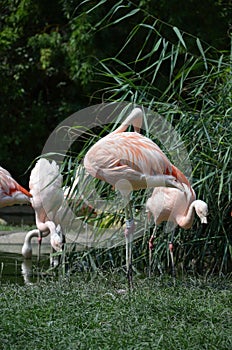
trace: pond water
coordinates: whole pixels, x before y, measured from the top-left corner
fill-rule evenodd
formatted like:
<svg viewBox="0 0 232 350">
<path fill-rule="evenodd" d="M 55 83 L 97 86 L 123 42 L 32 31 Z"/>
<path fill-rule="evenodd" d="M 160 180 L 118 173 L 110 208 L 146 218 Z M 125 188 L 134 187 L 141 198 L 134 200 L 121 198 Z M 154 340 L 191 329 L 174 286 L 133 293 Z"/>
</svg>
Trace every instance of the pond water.
<svg viewBox="0 0 232 350">
<path fill-rule="evenodd" d="M 0 279 L 1 283 L 6 282 L 16 283 L 23 284 L 23 279 L 21 271 L 21 266 L 22 262 L 19 255 L 10 253 L 5 253 L 0 252 L 0 265 L 1 263 L 0 270 Z"/>
<path fill-rule="evenodd" d="M 42 280 L 55 276 L 55 271 L 52 267 L 56 267 L 60 257 L 57 253 L 51 255 L 50 237 L 44 237 L 41 247 L 40 258 L 38 262 L 38 243 L 36 239 L 31 243 L 32 247 L 32 259 L 26 259 L 22 256 L 21 252 L 26 232 L 0 232 L 0 284 L 4 284 L 8 283 L 22 285 L 24 284 L 37 283 Z M 73 243 L 66 243 L 67 250 L 72 249 L 69 247 L 73 247 Z M 83 250 L 83 246 L 76 246 L 75 250 Z"/>
<path fill-rule="evenodd" d="M 21 254 L 4 252 L 0 252 L 0 284 L 4 284 L 6 283 L 22 285 L 31 283 L 35 283 L 39 281 L 40 277 L 39 271 L 45 271 L 49 266 L 49 255 L 42 255 L 39 264 L 36 256 L 31 259 L 24 259 Z"/>
<path fill-rule="evenodd" d="M 22 256 L 21 251 L 23 244 L 25 236 L 27 232 L 21 232 L 15 231 L 1 231 L 0 234 L 0 283 L 12 283 L 21 285 L 25 283 L 29 283 L 30 279 L 34 282 L 37 268 L 37 259 L 38 245 L 36 239 L 32 244 L 32 248 L 33 254 L 32 259 L 26 259 Z M 49 264 L 49 255 L 50 249 L 49 242 L 44 242 L 42 249 L 42 254 L 40 264 L 42 267 L 45 262 Z"/>
</svg>

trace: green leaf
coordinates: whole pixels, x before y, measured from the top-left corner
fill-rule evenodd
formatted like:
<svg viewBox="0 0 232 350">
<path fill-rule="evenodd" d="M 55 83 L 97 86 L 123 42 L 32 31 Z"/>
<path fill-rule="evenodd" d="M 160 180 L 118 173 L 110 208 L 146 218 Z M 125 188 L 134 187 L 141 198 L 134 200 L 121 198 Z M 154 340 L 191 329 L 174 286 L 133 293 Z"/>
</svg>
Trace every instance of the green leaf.
<svg viewBox="0 0 232 350">
<path fill-rule="evenodd" d="M 186 46 L 186 45 L 180 32 L 178 28 L 174 26 L 173 29 L 180 41 L 184 47 L 186 49 L 187 49 Z"/>
<path fill-rule="evenodd" d="M 127 18 L 132 16 L 141 10 L 139 9 L 135 9 L 133 10 L 125 15 L 125 16 L 119 18 L 114 21 L 114 24 L 118 23 Z"/>
<path fill-rule="evenodd" d="M 108 0 L 102 0 L 99 2 L 94 6 L 87 11 L 85 12 L 88 14 L 93 11 L 97 9 L 96 8 L 100 6 L 106 2 Z M 83 4 L 86 2 L 84 1 L 82 4 Z"/>
<path fill-rule="evenodd" d="M 204 64 L 207 71 L 208 69 L 208 67 L 206 58 L 203 48 L 199 39 L 198 37 L 196 40 L 196 42 L 198 47 L 201 54 L 203 58 Z"/>
</svg>

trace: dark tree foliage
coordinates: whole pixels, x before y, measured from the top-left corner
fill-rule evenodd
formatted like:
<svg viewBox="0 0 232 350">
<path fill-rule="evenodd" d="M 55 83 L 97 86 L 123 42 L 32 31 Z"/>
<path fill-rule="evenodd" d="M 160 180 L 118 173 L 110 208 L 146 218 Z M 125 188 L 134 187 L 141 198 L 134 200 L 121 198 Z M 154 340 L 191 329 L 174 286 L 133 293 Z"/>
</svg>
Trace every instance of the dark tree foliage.
<svg viewBox="0 0 232 350">
<path fill-rule="evenodd" d="M 148 12 L 162 21 L 166 22 L 200 38 L 220 50 L 229 49 L 230 42 L 227 33 L 228 28 L 231 17 L 231 1 L 199 1 L 170 1 L 166 0 L 158 1 L 122 1 L 122 6 L 111 16 L 115 19 L 125 16 L 128 10 L 139 8 L 143 10 L 138 13 L 109 27 L 101 28 L 99 24 L 110 11 L 116 1 L 91 1 L 49 0 L 2 0 L 0 6 L 1 19 L 0 26 L 0 95 L 1 113 L 0 117 L 1 133 L 0 145 L 1 149 L 0 164 L 7 169 L 26 186 L 28 181 L 28 175 L 21 177 L 35 157 L 39 156 L 45 142 L 52 130 L 64 119 L 74 112 L 91 104 L 98 103 L 101 97 L 101 89 L 106 87 L 110 81 L 97 79 L 95 67 L 100 59 L 113 56 L 119 51 L 128 34 L 135 24 L 141 22 Z M 123 53 L 121 59 L 133 60 L 137 49 L 143 41 L 142 35 L 139 42 L 133 42 L 129 51 Z M 168 27 L 164 25 L 163 32 L 171 41 L 177 39 L 172 31 L 168 32 Z M 104 6 L 98 5 L 104 2 Z"/>
<path fill-rule="evenodd" d="M 217 0 L 219 1 L 211 0 L 207 0 L 203 1 L 199 0 L 190 0 L 186 1 L 182 0 L 178 1 L 178 0 L 146 1 L 141 1 L 141 2 L 148 11 L 164 22 L 177 27 L 181 30 L 194 36 L 199 37 L 201 41 L 205 41 L 210 45 L 220 50 L 230 49 L 230 41 L 228 35 L 228 28 L 231 23 L 232 7 L 232 0 Z"/>
</svg>

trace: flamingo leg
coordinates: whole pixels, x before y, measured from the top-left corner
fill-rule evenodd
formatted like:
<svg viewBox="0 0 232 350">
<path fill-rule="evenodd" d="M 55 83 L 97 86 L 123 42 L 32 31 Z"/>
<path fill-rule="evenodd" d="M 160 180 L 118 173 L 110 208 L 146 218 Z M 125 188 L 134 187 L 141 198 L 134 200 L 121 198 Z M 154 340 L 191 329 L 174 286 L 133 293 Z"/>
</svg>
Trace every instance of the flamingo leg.
<svg viewBox="0 0 232 350">
<path fill-rule="evenodd" d="M 53 268 L 57 266 L 57 257 L 54 257 L 55 250 L 52 246 L 51 244 L 50 257 L 50 267 Z"/>
<path fill-rule="evenodd" d="M 43 232 L 39 231 L 38 236 L 38 254 L 37 258 L 38 264 L 40 261 L 41 249 L 42 237 L 42 233 Z"/>
<path fill-rule="evenodd" d="M 130 290 L 133 286 L 132 279 L 132 248 L 133 242 L 134 226 L 135 228 L 134 222 L 131 204 L 128 202 L 125 207 L 126 228 L 125 230 L 126 250 L 126 264 L 128 283 L 129 288 Z"/>
<path fill-rule="evenodd" d="M 172 277 L 175 277 L 176 273 L 175 270 L 174 257 L 173 252 L 174 248 L 173 243 L 175 230 L 173 230 L 170 242 L 169 243 L 169 250 L 171 259 L 172 271 Z"/>
<path fill-rule="evenodd" d="M 152 234 L 149 240 L 149 244 L 148 242 L 149 248 L 149 269 L 148 274 L 149 272 L 149 278 L 151 277 L 151 273 L 152 261 L 152 255 L 153 247 L 154 247 L 153 243 L 156 237 L 156 229 L 157 227 L 155 226 Z"/>
</svg>

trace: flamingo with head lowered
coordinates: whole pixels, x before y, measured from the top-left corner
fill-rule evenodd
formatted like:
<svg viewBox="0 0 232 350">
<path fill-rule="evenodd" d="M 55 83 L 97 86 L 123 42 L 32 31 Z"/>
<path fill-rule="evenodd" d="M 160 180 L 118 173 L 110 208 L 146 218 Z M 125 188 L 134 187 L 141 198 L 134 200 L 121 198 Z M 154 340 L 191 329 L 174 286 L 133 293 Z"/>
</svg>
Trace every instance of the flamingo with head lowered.
<svg viewBox="0 0 232 350">
<path fill-rule="evenodd" d="M 72 209 L 76 206 L 81 210 L 85 211 L 87 216 L 93 214 L 93 208 L 82 202 L 77 190 L 78 185 L 81 180 L 77 175 L 71 187 L 62 187 L 63 182 L 63 178 L 55 161 L 50 162 L 44 158 L 40 158 L 31 173 L 29 186 L 32 194 L 33 194 L 32 206 L 35 210 L 35 214 L 37 229 L 29 231 L 25 237 L 24 243 L 22 249 L 22 255 L 28 259 L 32 257 L 32 249 L 31 240 L 35 237 L 37 237 L 39 242 L 39 251 L 40 249 L 42 237 L 45 237 L 51 233 L 51 245 L 55 251 L 59 251 L 62 249 L 64 241 L 64 229 L 70 228 L 77 218 L 78 219 Z M 79 168 L 78 174 L 82 171 Z M 71 207 L 68 205 L 71 201 Z"/>
<path fill-rule="evenodd" d="M 50 242 L 54 250 L 61 251 L 64 243 L 64 239 L 60 219 L 61 219 L 58 213 L 64 201 L 64 194 L 62 188 L 62 184 L 63 178 L 55 161 L 50 162 L 50 161 L 44 158 L 40 158 L 31 172 L 29 184 L 30 192 L 32 196 L 31 204 L 35 212 L 35 218 L 37 229 L 31 231 L 26 235 L 24 244 L 22 250 L 22 254 L 26 257 L 31 257 L 31 249 L 30 242 L 32 238 L 37 236 L 39 239 L 39 247 L 41 243 L 42 237 L 51 234 Z"/>
<path fill-rule="evenodd" d="M 13 179 L 11 175 L 8 171 L 1 167 L 0 168 L 0 207 L 13 206 L 11 205 L 20 204 L 30 204 L 30 199 L 33 195 L 30 193 Z"/>
<path fill-rule="evenodd" d="M 184 229 L 188 229 L 192 227 L 193 223 L 195 212 L 200 219 L 202 223 L 207 224 L 208 206 L 204 201 L 200 200 L 196 200 L 196 196 L 194 190 L 190 187 L 183 183 L 184 191 L 180 191 L 174 188 L 170 188 L 158 187 L 154 188 L 152 195 L 147 201 L 146 208 L 148 215 L 152 214 L 154 218 L 155 227 L 149 241 L 149 276 L 151 272 L 151 262 L 152 256 L 153 242 L 155 238 L 157 226 L 165 221 L 170 222 L 175 226 L 179 226 Z M 173 242 L 174 230 L 173 228 L 172 238 L 169 244 L 169 249 L 171 258 L 172 268 L 172 273 L 174 277 L 175 271 L 173 253 Z"/>
<path fill-rule="evenodd" d="M 49 235 L 50 231 L 48 230 L 44 232 L 42 232 L 38 229 L 33 229 L 27 233 L 25 237 L 24 242 L 22 249 L 22 255 L 23 255 L 25 259 L 31 259 L 32 257 L 32 246 L 31 241 L 34 237 L 38 239 L 39 246 L 39 250 L 38 259 L 39 261 L 40 255 L 40 247 L 42 239 L 43 238 Z M 56 232 L 51 234 L 51 245 L 54 250 L 59 251 L 62 249 L 62 245 L 64 242 L 64 238 L 62 237 L 62 233 L 61 226 L 58 224 L 56 228 Z M 54 263 L 53 259 L 51 259 L 51 263 L 53 264 Z"/>
<path fill-rule="evenodd" d="M 158 187 L 162 186 L 175 188 L 179 191 L 183 190 L 183 184 L 190 186 L 189 182 L 182 172 L 173 165 L 159 147 L 153 141 L 139 133 L 143 120 L 143 111 L 139 108 L 134 108 L 122 124 L 115 130 L 94 144 L 85 155 L 84 160 L 84 167 L 92 176 L 110 184 L 120 191 L 125 203 L 125 209 L 126 227 L 125 231 L 126 247 L 126 263 L 129 286 L 132 286 L 132 248 L 133 234 L 135 227 L 133 217 L 132 208 L 129 200 L 129 196 L 132 191 L 141 189 Z M 129 132 L 125 131 L 131 124 L 134 128 L 134 132 Z"/>
</svg>

